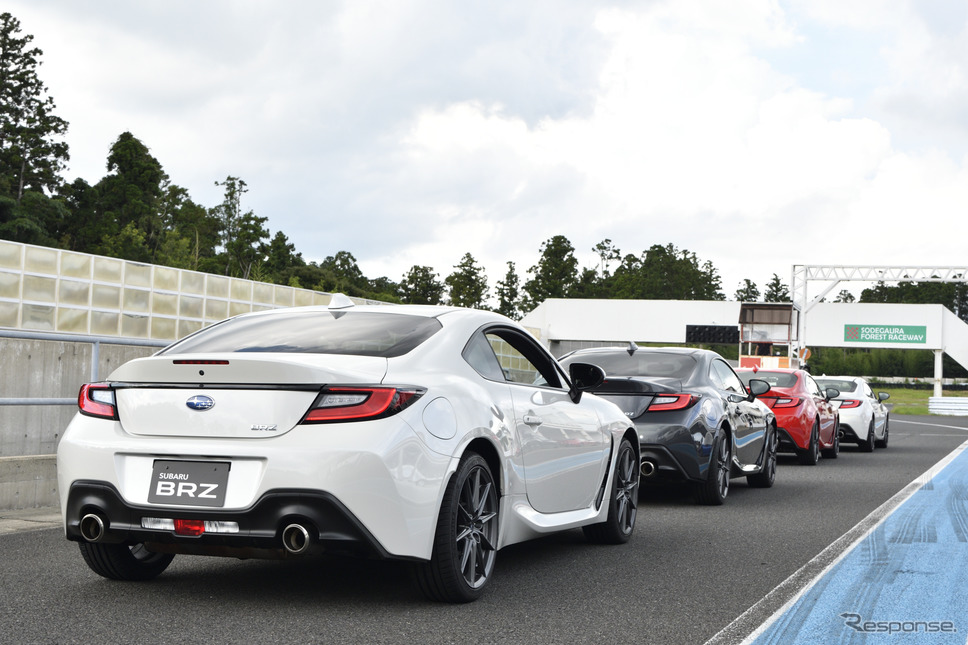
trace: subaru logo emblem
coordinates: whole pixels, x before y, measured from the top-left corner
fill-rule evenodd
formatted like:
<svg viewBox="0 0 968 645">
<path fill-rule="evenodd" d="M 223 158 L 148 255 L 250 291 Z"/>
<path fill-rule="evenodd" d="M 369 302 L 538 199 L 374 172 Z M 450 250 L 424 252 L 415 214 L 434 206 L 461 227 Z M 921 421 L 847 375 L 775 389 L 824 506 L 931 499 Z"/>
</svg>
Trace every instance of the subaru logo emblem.
<svg viewBox="0 0 968 645">
<path fill-rule="evenodd" d="M 203 411 L 211 409 L 215 405 L 215 401 L 210 397 L 203 395 L 195 395 L 188 399 L 186 402 L 187 407 L 193 410 Z"/>
</svg>

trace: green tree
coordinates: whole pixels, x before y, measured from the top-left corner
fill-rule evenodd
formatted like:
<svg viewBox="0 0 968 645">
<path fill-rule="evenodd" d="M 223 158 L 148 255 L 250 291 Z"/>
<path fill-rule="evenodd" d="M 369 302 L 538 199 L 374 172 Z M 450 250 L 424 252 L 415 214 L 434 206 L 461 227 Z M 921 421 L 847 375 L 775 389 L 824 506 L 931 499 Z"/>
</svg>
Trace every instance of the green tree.
<svg viewBox="0 0 968 645">
<path fill-rule="evenodd" d="M 20 21 L 5 11 L 0 16 L 0 196 L 11 197 L 19 204 L 26 192 L 33 191 L 48 195 L 53 194 L 61 183 L 60 174 L 69 158 L 68 145 L 60 139 L 66 134 L 68 123 L 54 114 L 55 104 L 37 73 L 43 51 L 31 45 L 33 35 L 20 36 L 21 28 Z"/>
<path fill-rule="evenodd" d="M 225 189 L 223 203 L 212 209 L 210 213 L 220 221 L 221 245 L 223 249 L 223 262 L 225 275 L 230 275 L 247 279 L 256 264 L 263 262 L 262 242 L 269 234 L 265 226 L 268 218 L 256 216 L 251 210 L 243 213 L 241 207 L 241 197 L 247 190 L 246 182 L 238 178 L 229 175 L 224 182 L 214 182 Z"/>
<path fill-rule="evenodd" d="M 620 250 L 613 244 L 611 239 L 607 238 L 594 246 L 593 249 L 599 257 L 599 263 L 598 272 L 603 280 L 607 280 L 610 275 L 610 264 L 621 260 L 622 256 Z"/>
<path fill-rule="evenodd" d="M 498 302 L 497 312 L 513 320 L 520 320 L 521 316 L 520 305 L 520 280 L 516 271 L 516 266 L 514 262 L 508 260 L 507 265 L 507 271 L 503 279 L 498 281 L 496 287 Z"/>
<path fill-rule="evenodd" d="M 624 257 L 608 281 L 606 293 L 615 298 L 648 299 L 710 300 L 722 300 L 721 281 L 717 271 L 711 262 L 700 263 L 696 255 L 688 250 L 680 250 L 671 244 L 652 246 L 639 257 L 629 254 Z"/>
<path fill-rule="evenodd" d="M 335 255 L 327 257 L 320 265 L 324 275 L 324 284 L 328 287 L 322 290 L 344 293 L 348 295 L 363 297 L 367 291 L 369 283 L 358 266 L 356 258 L 350 253 L 346 251 L 339 251 Z"/>
<path fill-rule="evenodd" d="M 70 214 L 58 235 L 58 245 L 63 248 L 88 253 L 97 253 L 100 241 L 107 231 L 102 229 L 99 220 L 98 207 L 99 197 L 97 188 L 87 183 L 84 179 L 78 178 L 73 183 L 60 186 L 60 197 Z"/>
<path fill-rule="evenodd" d="M 725 295 L 722 291 L 722 282 L 718 272 L 712 262 L 707 260 L 703 265 L 701 272 L 702 276 L 702 288 L 699 295 L 701 300 L 725 300 Z"/>
<path fill-rule="evenodd" d="M 578 262 L 574 255 L 574 248 L 568 239 L 561 235 L 557 235 L 542 243 L 540 257 L 537 265 L 530 267 L 529 272 L 533 277 L 525 283 L 523 288 L 526 296 L 523 308 L 529 311 L 545 300 L 552 298 L 564 298 L 569 296 L 578 279 Z"/>
<path fill-rule="evenodd" d="M 431 267 L 414 265 L 404 276 L 400 284 L 400 295 L 402 302 L 410 304 L 424 304 L 437 305 L 442 303 L 445 285 L 438 280 L 439 274 L 435 273 Z"/>
<path fill-rule="evenodd" d="M 385 276 L 382 276 L 369 281 L 369 290 L 372 298 L 378 300 L 386 302 L 400 302 L 400 285 Z"/>
<path fill-rule="evenodd" d="M 301 266 L 305 264 L 301 254 L 295 250 L 295 246 L 282 231 L 278 231 L 263 249 L 265 259 L 264 268 L 271 280 L 278 284 L 287 284 L 292 274 L 292 269 L 297 266 Z"/>
<path fill-rule="evenodd" d="M 217 248 L 220 232 L 220 222 L 209 210 L 191 200 L 186 189 L 175 185 L 165 180 L 162 184 L 162 193 L 158 208 L 163 230 L 161 245 L 153 252 L 153 263 L 214 273 L 222 273 L 221 263 L 217 258 Z"/>
<path fill-rule="evenodd" d="M 0 238 L 31 244 L 52 246 L 56 244 L 54 236 L 63 223 L 70 219 L 70 214 L 65 204 L 60 200 L 52 199 L 41 193 L 33 191 L 27 191 L 19 202 L 10 197 L 0 196 Z"/>
<path fill-rule="evenodd" d="M 849 291 L 843 288 L 838 294 L 838 295 L 834 301 L 836 303 L 852 303 L 856 300 L 854 295 Z"/>
<path fill-rule="evenodd" d="M 968 323 L 968 284 L 961 282 L 901 282 L 896 285 L 888 285 L 880 281 L 874 287 L 862 290 L 859 302 L 897 303 L 902 304 L 939 304 L 944 306 Z M 960 278 L 964 276 L 954 276 Z"/>
<path fill-rule="evenodd" d="M 443 280 L 449 289 L 449 304 L 454 306 L 481 309 L 485 308 L 489 290 L 486 274 L 483 267 L 478 265 L 471 253 L 465 253 L 458 265 L 453 266 L 455 270 Z"/>
<path fill-rule="evenodd" d="M 784 284 L 776 273 L 773 273 L 773 277 L 767 285 L 764 295 L 764 302 L 774 303 L 783 302 L 790 302 L 790 295 L 788 286 Z"/>
<path fill-rule="evenodd" d="M 743 302 L 755 302 L 759 300 L 760 292 L 755 283 L 748 279 L 744 279 L 735 293 L 734 298 L 736 301 Z"/>
<path fill-rule="evenodd" d="M 112 146 L 107 161 L 108 174 L 97 185 L 97 203 L 95 217 L 85 225 L 96 230 L 92 232 L 84 232 L 83 237 L 99 236 L 94 251 L 101 254 L 143 262 L 153 262 L 154 252 L 162 242 L 163 221 L 160 216 L 160 204 L 163 191 L 162 187 L 167 178 L 158 160 L 153 157 L 147 147 L 129 132 L 123 132 Z M 123 248 L 128 255 L 114 256 Z M 131 235 L 136 230 L 140 235 Z"/>
</svg>

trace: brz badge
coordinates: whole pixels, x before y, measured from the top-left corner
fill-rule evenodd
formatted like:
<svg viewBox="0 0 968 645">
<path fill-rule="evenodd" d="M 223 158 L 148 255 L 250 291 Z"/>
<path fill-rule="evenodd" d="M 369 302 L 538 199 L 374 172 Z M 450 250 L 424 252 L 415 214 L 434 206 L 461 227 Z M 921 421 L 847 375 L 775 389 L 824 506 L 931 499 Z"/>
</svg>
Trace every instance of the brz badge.
<svg viewBox="0 0 968 645">
<path fill-rule="evenodd" d="M 210 397 L 203 395 L 194 395 L 186 401 L 186 406 L 192 410 L 203 411 L 211 409 L 215 405 L 215 401 Z"/>
<path fill-rule="evenodd" d="M 252 425 L 251 428 L 252 431 L 274 431 L 278 428 L 276 424 L 258 424 L 256 425 Z"/>
</svg>

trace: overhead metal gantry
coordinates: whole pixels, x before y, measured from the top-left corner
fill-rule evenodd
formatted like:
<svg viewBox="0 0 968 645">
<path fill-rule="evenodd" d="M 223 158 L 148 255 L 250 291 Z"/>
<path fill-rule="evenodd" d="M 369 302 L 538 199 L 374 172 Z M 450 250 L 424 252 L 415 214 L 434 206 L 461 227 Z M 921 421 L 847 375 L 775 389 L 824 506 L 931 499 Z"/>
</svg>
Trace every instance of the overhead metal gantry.
<svg viewBox="0 0 968 645">
<path fill-rule="evenodd" d="M 968 282 L 968 266 L 926 266 L 892 265 L 869 266 L 859 265 L 794 265 L 792 270 L 791 295 L 794 306 L 799 310 L 797 342 L 795 348 L 791 346 L 790 357 L 800 357 L 807 346 L 807 313 L 844 281 L 863 282 Z M 940 383 L 942 350 L 935 350 L 936 396 L 940 396 Z M 808 283 L 819 281 L 830 283 L 809 301 Z"/>
<path fill-rule="evenodd" d="M 791 289 L 794 304 L 804 313 L 823 300 L 826 295 L 844 281 L 883 282 L 968 282 L 968 266 L 953 267 L 937 266 L 870 266 L 828 265 L 793 265 Z M 808 304 L 807 284 L 811 281 L 826 281 L 831 283 L 816 297 Z"/>
</svg>

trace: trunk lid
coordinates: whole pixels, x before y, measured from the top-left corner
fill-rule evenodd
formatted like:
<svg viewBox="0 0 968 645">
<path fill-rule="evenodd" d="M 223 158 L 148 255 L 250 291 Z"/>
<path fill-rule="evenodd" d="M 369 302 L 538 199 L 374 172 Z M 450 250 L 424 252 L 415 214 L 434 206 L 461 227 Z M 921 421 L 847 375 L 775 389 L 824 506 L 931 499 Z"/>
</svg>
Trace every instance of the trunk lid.
<svg viewBox="0 0 968 645">
<path fill-rule="evenodd" d="M 594 390 L 595 394 L 617 405 L 625 415 L 632 419 L 638 418 L 645 412 L 657 394 L 666 393 L 676 393 L 681 391 L 681 381 L 675 378 L 619 377 L 608 376 L 599 387 Z"/>
<path fill-rule="evenodd" d="M 302 355 L 284 354 L 249 356 L 234 354 L 158 356 L 132 361 L 115 370 L 110 377 L 114 386 L 119 420 L 124 430 L 134 435 L 151 436 L 263 438 L 284 434 L 297 425 L 315 400 L 322 386 L 330 384 L 377 384 L 383 381 L 387 366 L 386 358 L 333 355 Z"/>
</svg>

